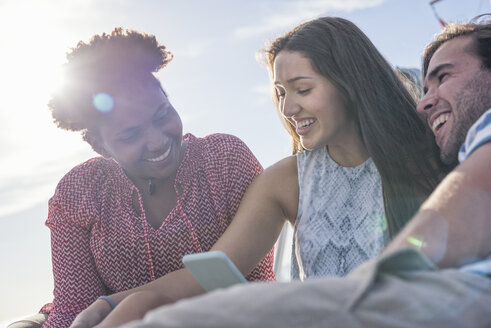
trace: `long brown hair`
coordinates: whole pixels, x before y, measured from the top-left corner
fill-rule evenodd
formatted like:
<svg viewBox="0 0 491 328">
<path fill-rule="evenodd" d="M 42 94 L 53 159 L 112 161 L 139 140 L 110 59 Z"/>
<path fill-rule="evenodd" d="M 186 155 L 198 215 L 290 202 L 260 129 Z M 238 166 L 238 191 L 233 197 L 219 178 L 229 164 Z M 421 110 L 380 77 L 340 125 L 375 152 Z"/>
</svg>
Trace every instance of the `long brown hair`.
<svg viewBox="0 0 491 328">
<path fill-rule="evenodd" d="M 385 211 L 387 218 L 390 236 L 394 236 L 414 214 L 423 200 L 439 182 L 439 175 L 434 164 L 439 162 L 436 156 L 434 139 L 427 126 L 416 111 L 415 101 L 395 72 L 363 32 L 348 20 L 334 17 L 323 17 L 302 24 L 272 42 L 264 51 L 267 66 L 272 76 L 274 60 L 280 51 L 298 51 L 308 58 L 315 69 L 335 86 L 344 98 L 348 110 L 354 117 L 363 141 L 381 176 Z M 281 118 L 293 140 L 293 154 L 303 150 L 300 139 L 291 123 Z M 278 104 L 278 96 L 274 93 L 274 100 Z"/>
</svg>

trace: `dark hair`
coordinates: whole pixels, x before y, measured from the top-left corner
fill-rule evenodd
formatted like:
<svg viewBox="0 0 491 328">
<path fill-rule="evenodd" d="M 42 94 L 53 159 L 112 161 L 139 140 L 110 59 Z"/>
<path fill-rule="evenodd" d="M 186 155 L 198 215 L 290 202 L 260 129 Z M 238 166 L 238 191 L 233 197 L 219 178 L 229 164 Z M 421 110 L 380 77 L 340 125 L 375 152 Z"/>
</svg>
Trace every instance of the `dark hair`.
<svg viewBox="0 0 491 328">
<path fill-rule="evenodd" d="M 420 69 L 414 68 L 408 68 L 396 67 L 396 73 L 399 77 L 409 92 L 413 97 L 416 102 L 419 101 L 424 94 L 423 86 Z"/>
<path fill-rule="evenodd" d="M 415 101 L 403 84 L 396 73 L 363 32 L 348 20 L 334 17 L 323 17 L 302 24 L 275 40 L 263 52 L 272 77 L 274 60 L 280 51 L 298 51 L 308 58 L 315 69 L 335 86 L 344 98 L 347 108 L 355 119 L 362 139 L 382 178 L 384 203 L 390 235 L 394 236 L 414 214 L 421 203 L 421 195 L 428 196 L 438 182 L 438 174 L 432 165 L 436 163 L 436 146 L 429 129 L 417 113 Z M 293 139 L 293 154 L 303 150 L 294 127 L 283 117 L 283 122 Z M 274 94 L 275 104 L 279 98 Z"/>
<path fill-rule="evenodd" d="M 129 87 L 143 83 L 160 86 L 160 82 L 152 75 L 166 65 L 172 58 L 172 54 L 166 50 L 165 46 L 159 44 L 154 36 L 132 30 L 125 30 L 116 27 L 110 34 L 94 35 L 88 43 L 81 41 L 67 55 L 67 62 L 64 66 L 65 80 L 64 86 L 57 93 L 53 94 L 48 105 L 52 113 L 54 121 L 59 128 L 75 131 L 82 131 L 85 141 L 87 131 L 97 120 L 98 116 L 103 114 L 96 110 L 93 104 L 93 99 L 96 94 L 103 92 L 109 94 L 122 87 Z"/>
<path fill-rule="evenodd" d="M 466 50 L 477 55 L 481 60 L 485 68 L 489 70 L 491 69 L 491 20 L 489 17 L 490 14 L 485 14 L 477 17 L 468 23 L 462 24 L 452 23 L 444 27 L 442 31 L 435 36 L 434 40 L 425 47 L 423 54 L 423 77 L 426 76 L 429 63 L 435 52 L 446 42 L 459 37 L 470 36 L 475 40 L 470 47 Z M 480 23 L 478 18 L 485 18 Z"/>
</svg>

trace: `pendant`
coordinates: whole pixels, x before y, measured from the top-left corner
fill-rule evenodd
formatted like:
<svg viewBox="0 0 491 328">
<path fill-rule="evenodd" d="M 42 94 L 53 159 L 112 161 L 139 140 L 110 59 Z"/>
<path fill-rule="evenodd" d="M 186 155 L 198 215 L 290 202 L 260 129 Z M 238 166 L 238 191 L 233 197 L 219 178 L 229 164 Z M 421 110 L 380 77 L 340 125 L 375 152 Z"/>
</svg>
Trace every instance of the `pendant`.
<svg viewBox="0 0 491 328">
<path fill-rule="evenodd" d="M 152 195 L 155 193 L 155 184 L 153 183 L 153 179 L 149 179 L 149 194 Z"/>
</svg>

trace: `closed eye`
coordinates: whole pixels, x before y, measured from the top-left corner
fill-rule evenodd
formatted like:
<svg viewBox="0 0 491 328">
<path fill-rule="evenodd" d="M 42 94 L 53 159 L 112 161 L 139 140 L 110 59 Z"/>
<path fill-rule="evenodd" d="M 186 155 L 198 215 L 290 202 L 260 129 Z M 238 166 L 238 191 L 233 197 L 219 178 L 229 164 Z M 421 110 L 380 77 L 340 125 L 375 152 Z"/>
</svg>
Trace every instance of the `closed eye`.
<svg viewBox="0 0 491 328">
<path fill-rule="evenodd" d="M 120 138 L 119 140 L 124 143 L 131 143 L 137 140 L 138 134 L 139 133 L 133 133 L 133 134 Z"/>
<path fill-rule="evenodd" d="M 298 94 L 303 95 L 308 94 L 311 90 L 311 88 L 307 88 L 307 89 L 298 90 Z"/>
<path fill-rule="evenodd" d="M 444 78 L 448 76 L 448 73 L 443 73 L 439 75 L 438 76 L 438 80 L 440 83 L 444 81 L 442 80 L 446 79 Z"/>
</svg>

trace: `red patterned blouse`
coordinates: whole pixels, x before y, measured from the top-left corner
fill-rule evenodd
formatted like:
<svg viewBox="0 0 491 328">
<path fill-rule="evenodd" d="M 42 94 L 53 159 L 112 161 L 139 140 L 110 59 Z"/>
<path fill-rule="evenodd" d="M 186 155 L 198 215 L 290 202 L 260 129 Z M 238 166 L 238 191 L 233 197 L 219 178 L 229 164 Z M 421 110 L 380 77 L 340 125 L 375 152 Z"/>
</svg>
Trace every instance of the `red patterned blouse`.
<svg viewBox="0 0 491 328">
<path fill-rule="evenodd" d="M 188 134 L 183 137 L 189 142 L 176 178 L 175 191 L 181 190 L 177 197 L 177 204 L 158 229 L 154 229 L 145 219 L 139 191 L 114 161 L 99 157 L 90 160 L 74 168 L 59 182 L 54 195 L 50 200 L 47 226 L 51 229 L 52 255 L 54 278 L 54 302 L 43 308 L 51 313 L 43 327 L 63 328 L 69 326 L 77 314 L 87 307 L 100 296 L 122 291 L 142 285 L 182 267 L 181 258 L 186 254 L 209 250 L 226 229 L 234 216 L 244 192 L 253 179 L 262 171 L 262 167 L 247 146 L 239 139 L 231 135 L 214 134 L 201 139 Z M 248 280 L 274 280 L 273 267 L 273 249 L 254 270 Z M 140 200 L 140 211 L 136 211 L 132 203 L 132 193 L 137 193 Z"/>
</svg>

